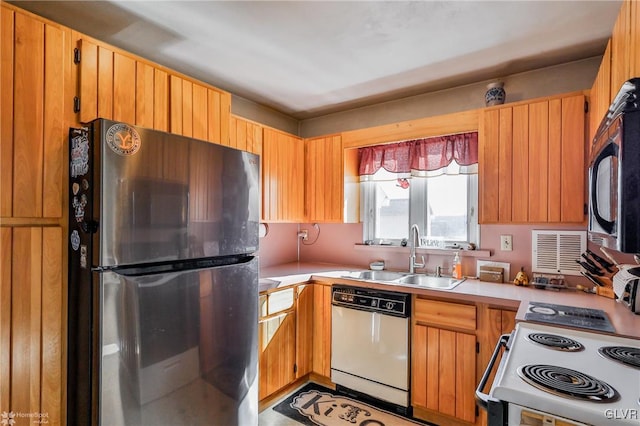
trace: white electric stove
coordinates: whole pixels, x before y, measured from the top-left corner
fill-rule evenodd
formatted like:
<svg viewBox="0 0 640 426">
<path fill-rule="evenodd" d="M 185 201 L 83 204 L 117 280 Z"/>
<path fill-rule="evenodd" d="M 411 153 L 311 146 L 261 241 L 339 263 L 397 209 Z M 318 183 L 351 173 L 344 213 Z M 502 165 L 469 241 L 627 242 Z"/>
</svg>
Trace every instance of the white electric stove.
<svg viewBox="0 0 640 426">
<path fill-rule="evenodd" d="M 504 335 L 501 344 L 506 347 L 497 371 L 489 394 L 481 393 L 492 367 L 490 365 L 476 394 L 480 403 L 488 410 L 489 426 L 519 425 L 640 425 L 640 340 L 625 338 L 612 335 L 534 323 L 520 322 L 510 336 Z M 500 352 L 497 346 L 491 364 L 495 363 Z M 622 358 L 622 362 L 611 359 L 609 353 Z"/>
</svg>

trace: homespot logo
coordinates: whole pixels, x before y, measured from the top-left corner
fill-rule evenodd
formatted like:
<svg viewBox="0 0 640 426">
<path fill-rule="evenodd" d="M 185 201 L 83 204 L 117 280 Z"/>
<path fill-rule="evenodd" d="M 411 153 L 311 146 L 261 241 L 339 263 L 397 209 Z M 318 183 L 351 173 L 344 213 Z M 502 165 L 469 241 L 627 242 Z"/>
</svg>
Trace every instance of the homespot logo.
<svg viewBox="0 0 640 426">
<path fill-rule="evenodd" d="M 640 420 L 640 410 L 633 408 L 628 409 L 607 409 L 605 412 L 605 417 L 610 420 Z"/>
<path fill-rule="evenodd" d="M 10 412 L 3 411 L 0 415 L 0 425 L 8 425 L 10 426 L 24 424 L 21 419 L 25 419 L 28 423 L 35 424 L 49 424 L 48 413 L 39 413 L 35 412 L 31 413 L 17 412 L 10 411 Z"/>
</svg>

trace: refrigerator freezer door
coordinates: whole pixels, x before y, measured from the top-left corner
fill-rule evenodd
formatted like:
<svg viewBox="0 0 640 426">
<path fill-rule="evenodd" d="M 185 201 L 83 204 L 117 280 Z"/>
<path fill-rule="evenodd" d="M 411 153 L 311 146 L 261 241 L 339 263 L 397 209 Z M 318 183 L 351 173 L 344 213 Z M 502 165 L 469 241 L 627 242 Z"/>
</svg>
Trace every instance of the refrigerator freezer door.
<svg viewBox="0 0 640 426">
<path fill-rule="evenodd" d="M 100 356 L 102 366 L 99 376 L 99 416 L 101 425 L 168 425 L 180 424 L 203 425 L 257 425 L 258 406 L 257 345 L 258 258 L 246 263 L 220 267 L 172 273 L 130 277 L 108 272 L 100 274 Z"/>
<path fill-rule="evenodd" d="M 93 122 L 93 202 L 91 210 L 98 225 L 94 240 L 94 266 L 106 267 L 163 261 L 253 253 L 258 249 L 259 197 L 259 158 L 254 154 L 203 141 L 101 119 Z"/>
</svg>

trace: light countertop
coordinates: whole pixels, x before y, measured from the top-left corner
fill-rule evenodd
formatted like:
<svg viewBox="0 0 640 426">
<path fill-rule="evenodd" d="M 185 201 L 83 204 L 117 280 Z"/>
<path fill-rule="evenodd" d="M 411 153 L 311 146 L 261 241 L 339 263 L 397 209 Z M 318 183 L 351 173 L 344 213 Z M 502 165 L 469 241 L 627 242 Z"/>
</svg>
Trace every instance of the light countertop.
<svg viewBox="0 0 640 426">
<path fill-rule="evenodd" d="M 523 321 L 528 305 L 530 301 L 599 309 L 606 312 L 618 335 L 640 339 L 640 315 L 633 314 L 623 305 L 612 299 L 579 291 L 555 291 L 516 286 L 512 284 L 483 282 L 475 279 L 468 279 L 451 290 L 437 290 L 408 285 L 377 283 L 347 278 L 351 272 L 366 270 L 360 266 L 317 263 L 294 262 L 262 268 L 260 272 L 260 278 L 274 280 L 277 286 L 282 286 L 310 281 L 349 284 L 381 289 L 390 289 L 437 298 L 448 299 L 452 301 L 484 303 L 504 308 L 517 309 L 516 321 Z"/>
</svg>

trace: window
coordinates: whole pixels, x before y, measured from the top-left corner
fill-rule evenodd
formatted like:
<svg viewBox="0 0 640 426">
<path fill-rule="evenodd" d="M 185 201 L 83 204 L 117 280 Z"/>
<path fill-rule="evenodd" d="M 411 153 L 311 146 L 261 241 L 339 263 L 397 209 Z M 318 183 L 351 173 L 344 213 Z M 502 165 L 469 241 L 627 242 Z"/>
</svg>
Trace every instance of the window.
<svg viewBox="0 0 640 426">
<path fill-rule="evenodd" d="M 420 229 L 421 245 L 439 247 L 459 246 L 471 242 L 477 244 L 479 239 L 479 228 L 477 219 L 478 187 L 477 173 L 478 151 L 477 132 L 472 132 L 359 148 L 359 173 L 361 181 L 361 219 L 364 224 L 364 241 L 376 244 L 400 244 L 408 237 L 411 226 L 416 223 Z"/>
<path fill-rule="evenodd" d="M 364 241 L 370 241 L 376 244 L 387 244 L 400 245 L 403 239 L 407 239 L 411 225 L 415 223 L 419 226 L 423 246 L 444 247 L 456 244 L 462 245 L 471 242 L 478 244 L 479 234 L 477 219 L 477 175 L 450 174 L 428 177 L 421 177 L 393 174 L 382 169 L 361 181 L 363 236 Z"/>
</svg>

